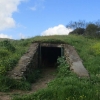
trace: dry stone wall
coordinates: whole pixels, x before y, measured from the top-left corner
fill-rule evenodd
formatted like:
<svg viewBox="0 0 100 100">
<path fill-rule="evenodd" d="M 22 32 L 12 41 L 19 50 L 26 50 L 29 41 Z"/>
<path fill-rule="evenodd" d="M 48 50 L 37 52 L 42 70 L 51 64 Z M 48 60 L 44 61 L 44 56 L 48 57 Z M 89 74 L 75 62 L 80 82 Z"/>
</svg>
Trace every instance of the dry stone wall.
<svg viewBox="0 0 100 100">
<path fill-rule="evenodd" d="M 32 73 L 36 67 L 37 68 L 39 65 L 39 61 L 40 63 L 39 58 L 40 58 L 39 55 L 40 57 L 39 52 L 41 50 L 38 50 L 40 46 L 39 45 L 43 46 L 47 46 L 48 48 L 48 46 L 53 47 L 63 47 L 64 49 L 64 56 L 66 57 L 66 61 L 67 61 L 70 67 L 70 70 L 77 74 L 79 77 L 85 77 L 83 76 L 88 77 L 89 77 L 88 71 L 86 70 L 82 63 L 82 61 L 78 54 L 77 53 L 74 47 L 70 45 L 66 44 L 52 44 L 48 43 L 44 44 L 43 43 L 41 44 L 37 43 L 33 43 L 33 45 L 32 43 L 27 53 L 22 56 L 17 65 L 9 74 L 9 76 L 13 78 L 14 79 L 22 79 L 22 78 L 26 79 L 27 76 L 28 78 L 28 74 Z"/>
<path fill-rule="evenodd" d="M 39 44 L 38 43 L 35 43 L 31 44 L 31 45 L 29 49 L 26 54 L 23 55 L 20 59 L 16 67 L 10 72 L 9 71 L 9 76 L 13 78 L 14 79 L 18 79 L 27 78 L 25 77 L 29 74 L 27 73 L 32 73 L 30 72 L 34 71 L 35 68 L 38 67 L 38 52 Z"/>
<path fill-rule="evenodd" d="M 70 67 L 70 70 L 77 74 L 79 77 L 89 77 L 88 71 L 86 70 L 83 64 L 81 59 L 73 46 L 65 44 L 64 48 L 65 56 L 66 56 L 66 60 L 68 63 Z"/>
</svg>

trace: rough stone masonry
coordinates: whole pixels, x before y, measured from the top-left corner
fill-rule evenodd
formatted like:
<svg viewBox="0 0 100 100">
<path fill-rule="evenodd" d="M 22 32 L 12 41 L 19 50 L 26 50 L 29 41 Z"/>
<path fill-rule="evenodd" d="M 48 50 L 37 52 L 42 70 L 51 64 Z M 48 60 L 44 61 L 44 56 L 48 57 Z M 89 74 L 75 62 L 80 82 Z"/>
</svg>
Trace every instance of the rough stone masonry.
<svg viewBox="0 0 100 100">
<path fill-rule="evenodd" d="M 38 45 L 40 44 L 36 43 L 35 43 L 31 44 L 31 45 L 29 49 L 26 54 L 23 55 L 20 59 L 17 65 L 16 64 L 16 68 L 15 66 L 13 70 L 9 72 L 9 76 L 14 79 L 20 79 L 25 78 L 25 74 L 27 74 L 31 72 L 32 71 L 34 71 L 34 67 L 35 69 L 38 65 Z"/>
<path fill-rule="evenodd" d="M 38 59 L 39 55 L 38 53 L 39 49 L 38 51 L 39 47 L 39 43 L 32 43 L 29 49 L 26 54 L 23 55 L 20 59 L 18 63 L 15 68 L 11 71 L 9 72 L 9 76 L 13 78 L 14 79 L 20 79 L 24 78 L 25 80 L 25 75 L 31 72 L 32 70 L 33 72 L 35 67 L 36 69 L 38 66 L 39 60 L 38 62 L 39 57 Z M 63 46 L 64 48 L 64 56 L 65 56 L 68 63 L 70 67 L 70 70 L 77 74 L 79 77 L 89 77 L 88 71 L 86 70 L 82 63 L 82 61 L 78 54 L 73 46 L 66 44 L 57 44 L 59 45 L 51 44 L 49 42 L 49 45 L 54 46 L 52 47 L 57 46 Z M 48 44 L 47 42 L 46 44 L 48 45 Z"/>
</svg>

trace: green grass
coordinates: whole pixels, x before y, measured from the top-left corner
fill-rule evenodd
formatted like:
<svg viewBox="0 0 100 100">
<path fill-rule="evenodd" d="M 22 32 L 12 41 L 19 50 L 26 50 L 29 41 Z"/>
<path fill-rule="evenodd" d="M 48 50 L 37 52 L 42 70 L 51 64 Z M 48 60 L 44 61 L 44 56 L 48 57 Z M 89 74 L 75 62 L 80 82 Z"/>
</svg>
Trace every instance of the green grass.
<svg viewBox="0 0 100 100">
<path fill-rule="evenodd" d="M 8 71 L 12 70 L 16 65 L 18 62 L 18 61 L 22 55 L 26 52 L 28 48 L 30 43 L 28 42 L 30 41 L 25 40 L 25 41 L 23 40 L 15 41 L 3 40 L 5 41 L 1 41 L 0 44 L 0 91 L 8 91 L 12 89 L 20 89 L 24 90 L 28 89 L 29 90 L 31 86 L 30 85 L 30 84 L 26 82 L 26 83 L 22 81 L 23 82 L 20 82 L 13 80 L 8 77 L 7 76 Z"/>
<path fill-rule="evenodd" d="M 58 67 L 58 72 L 57 76 L 54 80 L 49 83 L 48 82 L 48 87 L 39 91 L 38 91 L 33 94 L 27 95 L 16 96 L 12 99 L 15 100 L 99 100 L 100 98 L 100 86 L 99 81 L 100 83 L 100 78 L 99 78 L 95 76 L 91 76 L 90 80 L 89 78 L 78 78 L 75 74 L 68 70 L 68 66 L 69 67 L 65 61 L 63 60 L 65 59 L 60 58 L 60 63 Z"/>
<path fill-rule="evenodd" d="M 0 78 L 1 79 L 0 82 L 0 91 L 4 91 L 12 89 L 13 89 L 15 85 L 16 87 L 17 88 L 15 89 L 23 87 L 21 88 L 24 89 L 26 85 L 27 88 L 25 90 L 29 89 L 30 86 L 29 85 L 27 82 L 17 83 L 14 81 L 11 86 L 10 81 L 12 79 L 6 78 L 6 76 L 7 72 L 13 68 L 17 63 L 20 58 L 27 50 L 31 42 L 37 42 L 42 43 L 40 42 L 57 43 L 66 43 L 71 45 L 75 47 L 76 50 L 81 58 L 84 65 L 88 71 L 90 75 L 90 79 L 84 78 L 79 78 L 74 74 L 67 69 L 69 69 L 67 64 L 65 64 L 65 62 L 61 60 L 62 61 L 60 65 L 58 67 L 58 73 L 56 79 L 49 83 L 47 88 L 44 89 L 36 92 L 36 93 L 28 95 L 25 95 L 17 97 L 16 96 L 12 99 L 15 100 L 100 100 L 100 57 L 99 52 L 100 54 L 100 49 L 99 45 L 100 43 L 100 39 L 86 38 L 82 36 L 74 35 L 70 35 L 68 36 L 43 36 L 41 37 L 39 36 L 32 38 L 24 40 L 18 40 L 9 42 L 11 43 L 11 44 L 15 49 L 14 53 L 10 50 L 9 49 L 5 49 L 6 47 L 0 45 L 0 74 L 2 78 Z M 2 40 L 0 43 L 1 44 L 2 44 Z M 8 83 L 9 81 L 9 84 L 6 83 Z M 16 83 L 16 85 L 14 84 Z"/>
<path fill-rule="evenodd" d="M 9 71 L 13 69 L 16 65 L 18 62 L 18 61 L 24 53 L 26 53 L 32 41 L 30 40 L 32 39 L 27 39 L 25 40 L 15 40 L 11 41 L 9 40 L 5 40 L 0 42 L 0 91 L 9 91 L 13 89 L 28 90 L 32 89 L 31 88 L 31 82 L 35 82 L 37 78 L 38 78 L 40 73 L 39 74 L 38 70 L 35 70 L 32 74 L 31 72 L 27 80 L 28 81 L 23 80 L 17 81 L 18 80 L 14 80 L 9 77 L 7 77 Z"/>
<path fill-rule="evenodd" d="M 23 45 L 21 41 L 19 42 L 21 43 L 17 42 L 16 44 L 16 41 L 10 41 L 6 40 L 1 42 L 0 43 L 0 75 L 5 75 L 8 73 L 6 72 L 10 70 L 15 66 L 16 66 L 17 63 L 20 58 L 23 54 L 24 53 L 27 51 L 28 47 L 29 46 L 25 47 L 27 46 L 24 46 L 24 42 L 23 40 Z"/>
</svg>

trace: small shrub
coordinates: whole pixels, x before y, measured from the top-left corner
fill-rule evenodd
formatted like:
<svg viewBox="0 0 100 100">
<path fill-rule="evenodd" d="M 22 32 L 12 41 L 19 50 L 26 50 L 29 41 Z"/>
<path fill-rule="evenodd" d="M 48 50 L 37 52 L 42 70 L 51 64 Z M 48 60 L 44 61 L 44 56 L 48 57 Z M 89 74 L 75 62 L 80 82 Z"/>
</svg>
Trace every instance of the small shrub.
<svg viewBox="0 0 100 100">
<path fill-rule="evenodd" d="M 85 31 L 85 29 L 83 28 L 77 28 L 71 32 L 70 33 L 70 34 L 74 34 L 83 35 Z"/>
<path fill-rule="evenodd" d="M 100 57 L 100 43 L 95 43 L 97 44 L 92 45 L 90 51 L 91 52 L 95 55 L 99 55 Z"/>
<path fill-rule="evenodd" d="M 61 57 L 60 56 L 57 60 L 58 66 L 58 75 L 57 73 L 58 77 L 62 76 L 66 76 L 70 73 L 69 68 L 69 66 L 66 61 L 64 56 Z"/>
<path fill-rule="evenodd" d="M 10 52 L 8 50 L 4 49 L 0 49 L 0 58 L 8 57 L 10 54 Z"/>
<path fill-rule="evenodd" d="M 0 75 L 4 75 L 7 71 L 5 66 L 0 65 Z"/>
<path fill-rule="evenodd" d="M 9 91 L 10 89 L 13 85 L 13 80 L 11 79 L 6 76 L 0 75 L 0 91 L 4 91 L 2 92 L 6 91 Z"/>
<path fill-rule="evenodd" d="M 10 42 L 11 41 L 6 40 L 2 42 L 2 46 L 4 46 L 7 50 L 11 52 L 15 52 L 16 49 L 15 48 Z"/>
<path fill-rule="evenodd" d="M 29 82 L 22 80 L 14 80 L 13 87 L 10 88 L 12 89 L 15 88 L 13 89 L 26 90 L 31 90 L 31 84 Z"/>
<path fill-rule="evenodd" d="M 6 92 L 4 91 L 10 91 L 12 89 L 27 90 L 30 90 L 31 89 L 31 85 L 27 82 L 22 80 L 18 81 L 20 80 L 15 80 L 10 78 L 6 76 L 0 75 L 0 91 Z"/>
<path fill-rule="evenodd" d="M 26 80 L 30 83 L 36 82 L 36 81 L 40 76 L 40 70 L 38 69 L 33 69 L 35 70 L 30 72 L 26 75 L 24 76 L 26 76 Z"/>
</svg>

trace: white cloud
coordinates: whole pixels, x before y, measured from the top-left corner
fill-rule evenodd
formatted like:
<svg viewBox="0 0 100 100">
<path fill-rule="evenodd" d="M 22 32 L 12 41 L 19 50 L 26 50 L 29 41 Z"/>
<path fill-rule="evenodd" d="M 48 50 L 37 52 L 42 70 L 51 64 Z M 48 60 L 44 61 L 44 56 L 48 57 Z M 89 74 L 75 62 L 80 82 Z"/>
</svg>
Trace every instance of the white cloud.
<svg viewBox="0 0 100 100">
<path fill-rule="evenodd" d="M 0 36 L 0 38 L 7 38 L 12 39 L 12 36 L 9 36 L 5 34 L 1 33 Z"/>
<path fill-rule="evenodd" d="M 70 33 L 68 32 L 74 31 L 72 29 L 68 28 L 67 28 L 63 25 L 57 25 L 59 26 L 52 27 L 48 29 L 41 33 L 42 36 L 57 35 L 68 35 Z"/>
<path fill-rule="evenodd" d="M 25 35 L 21 33 L 19 35 L 20 39 L 26 39 Z"/>
<path fill-rule="evenodd" d="M 30 8 L 31 10 L 36 11 L 38 9 L 42 9 L 40 8 L 44 9 L 45 8 L 44 3 L 45 0 L 35 0 L 34 3 L 35 4 L 31 7 Z"/>
<path fill-rule="evenodd" d="M 15 27 L 16 23 L 12 16 L 13 13 L 19 10 L 17 9 L 19 8 L 17 8 L 21 1 L 27 1 L 25 0 L 0 0 L 0 30 L 3 30 L 9 28 Z"/>
</svg>

